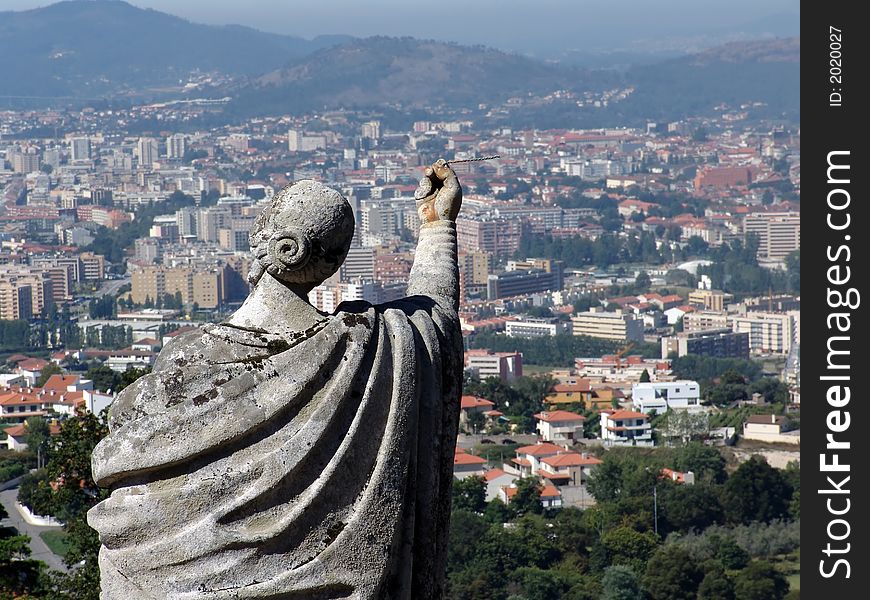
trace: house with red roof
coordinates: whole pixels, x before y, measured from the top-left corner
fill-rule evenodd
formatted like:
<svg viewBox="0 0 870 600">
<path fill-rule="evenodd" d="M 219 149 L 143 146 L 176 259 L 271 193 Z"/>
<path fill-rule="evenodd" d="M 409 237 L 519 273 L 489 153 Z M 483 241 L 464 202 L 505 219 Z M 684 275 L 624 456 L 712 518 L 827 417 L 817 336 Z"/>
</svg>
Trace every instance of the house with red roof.
<svg viewBox="0 0 870 600">
<path fill-rule="evenodd" d="M 593 469 L 604 461 L 585 453 L 568 452 L 548 457 L 541 460 L 541 467 L 536 474 L 556 485 L 561 486 L 565 485 L 572 486 L 585 485 Z"/>
<path fill-rule="evenodd" d="M 454 455 L 454 463 L 453 474 L 456 479 L 462 479 L 474 475 L 483 476 L 485 472 L 486 459 L 469 453 L 463 449 L 456 447 Z"/>
<path fill-rule="evenodd" d="M 600 415 L 601 438 L 606 445 L 653 446 L 652 428 L 649 416 L 644 413 L 621 409 L 601 410 Z"/>
<path fill-rule="evenodd" d="M 534 445 L 524 446 L 516 449 L 516 457 L 512 459 L 510 464 L 505 464 L 505 470 L 509 472 L 518 474 L 521 477 L 528 477 L 537 473 L 541 466 L 541 460 L 549 456 L 554 456 L 567 451 L 565 447 L 546 442 L 540 442 Z"/>
<path fill-rule="evenodd" d="M 572 383 L 561 383 L 554 385 L 550 392 L 544 399 L 544 403 L 552 408 L 556 408 L 560 405 L 575 405 L 586 406 L 591 397 L 591 382 L 587 379 L 577 379 Z"/>
<path fill-rule="evenodd" d="M 486 500 L 490 501 L 498 497 L 500 489 L 511 485 L 515 483 L 517 476 L 507 472 L 499 468 L 494 468 L 486 471 L 483 476 L 486 483 Z"/>
<path fill-rule="evenodd" d="M 546 484 L 540 487 L 540 495 L 541 503 L 544 508 L 561 508 L 563 504 L 562 501 L 562 495 L 558 488 L 551 484 Z M 517 485 L 514 484 L 500 488 L 499 497 L 507 506 L 511 501 L 516 495 L 518 490 Z"/>
<path fill-rule="evenodd" d="M 660 472 L 660 477 L 664 479 L 669 479 L 678 484 L 693 485 L 695 482 L 695 477 L 693 471 L 683 472 L 677 471 L 667 468 L 663 468 Z"/>
<path fill-rule="evenodd" d="M 572 444 L 576 440 L 583 439 L 585 417 L 576 413 L 564 410 L 554 410 L 552 411 L 543 411 L 532 416 L 537 420 L 536 428 L 543 440 L 549 442 Z"/>
<path fill-rule="evenodd" d="M 6 435 L 6 440 L 0 440 L 0 447 L 4 447 L 9 450 L 21 452 L 27 449 L 27 441 L 28 431 L 25 422 L 2 429 Z M 56 436 L 60 434 L 60 426 L 56 423 L 49 424 L 49 432 L 51 436 Z"/>
<path fill-rule="evenodd" d="M 464 395 L 461 397 L 460 410 L 460 428 L 468 430 L 471 416 L 477 414 L 483 414 L 485 417 L 487 412 L 494 411 L 495 403 L 489 400 L 479 397 L 471 395 Z"/>
<path fill-rule="evenodd" d="M 49 363 L 48 361 L 38 358 L 27 358 L 18 362 L 15 369 L 15 372 L 23 376 L 29 385 L 35 385 L 37 380 L 41 377 L 42 371 Z"/>
</svg>

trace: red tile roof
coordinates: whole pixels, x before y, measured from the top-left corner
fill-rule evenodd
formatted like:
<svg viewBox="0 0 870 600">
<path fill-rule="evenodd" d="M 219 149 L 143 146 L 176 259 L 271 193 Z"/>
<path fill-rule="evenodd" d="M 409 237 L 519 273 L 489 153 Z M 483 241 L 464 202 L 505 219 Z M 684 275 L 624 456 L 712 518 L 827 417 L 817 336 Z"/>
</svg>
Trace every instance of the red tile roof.
<svg viewBox="0 0 870 600">
<path fill-rule="evenodd" d="M 551 443 L 541 443 L 539 444 L 521 447 L 516 450 L 517 455 L 548 456 L 564 452 L 564 448 Z"/>
<path fill-rule="evenodd" d="M 584 456 L 579 453 L 570 452 L 544 458 L 541 462 L 554 467 L 586 466 L 590 465 L 600 464 L 604 461 L 592 456 Z"/>
<path fill-rule="evenodd" d="M 454 465 L 482 465 L 486 463 L 486 459 L 466 453 L 459 453 L 454 455 Z"/>
<path fill-rule="evenodd" d="M 474 396 L 468 395 L 461 397 L 461 409 L 479 408 L 486 407 L 490 407 L 495 406 L 495 403 L 485 399 Z"/>
<path fill-rule="evenodd" d="M 586 421 L 586 417 L 569 411 L 561 410 L 557 410 L 553 411 L 546 411 L 533 415 L 536 419 L 546 422 L 582 421 Z"/>
</svg>

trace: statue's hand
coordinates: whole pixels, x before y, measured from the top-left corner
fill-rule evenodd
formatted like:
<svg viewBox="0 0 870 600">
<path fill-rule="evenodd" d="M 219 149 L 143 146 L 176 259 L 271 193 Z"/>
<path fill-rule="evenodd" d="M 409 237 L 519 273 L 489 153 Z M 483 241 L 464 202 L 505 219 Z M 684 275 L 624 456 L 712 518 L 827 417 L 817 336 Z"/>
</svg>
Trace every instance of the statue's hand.
<svg viewBox="0 0 870 600">
<path fill-rule="evenodd" d="M 426 168 L 425 175 L 420 181 L 415 197 L 419 216 L 422 224 L 441 220 L 455 221 L 460 209 L 462 200 L 462 190 L 455 173 L 444 159 L 440 159 L 431 166 Z"/>
</svg>

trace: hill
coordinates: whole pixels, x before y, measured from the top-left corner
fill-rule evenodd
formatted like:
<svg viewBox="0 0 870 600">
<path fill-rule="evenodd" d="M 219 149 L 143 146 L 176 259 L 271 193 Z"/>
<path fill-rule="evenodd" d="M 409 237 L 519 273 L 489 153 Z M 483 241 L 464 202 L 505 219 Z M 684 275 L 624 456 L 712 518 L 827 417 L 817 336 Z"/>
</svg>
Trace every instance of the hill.
<svg viewBox="0 0 870 600">
<path fill-rule="evenodd" d="M 444 106 L 476 108 L 479 103 L 493 104 L 501 102 L 512 96 L 594 85 L 584 70 L 544 62 L 480 46 L 468 46 L 407 37 L 397 38 L 379 36 L 349 42 L 343 45 L 320 50 L 255 79 L 237 91 L 236 107 L 243 112 L 279 112 L 341 107 L 350 108 L 397 104 L 415 108 Z"/>
<path fill-rule="evenodd" d="M 266 33 L 242 26 L 211 26 L 196 24 L 158 11 L 141 9 L 119 0 L 69 0 L 33 10 L 0 12 L 0 96 L 45 96 L 98 97 L 102 95 L 116 95 L 163 86 L 176 86 L 193 71 L 216 72 L 227 75 L 253 75 L 281 66 L 291 59 L 349 39 L 343 36 L 327 36 L 311 40 Z"/>
</svg>

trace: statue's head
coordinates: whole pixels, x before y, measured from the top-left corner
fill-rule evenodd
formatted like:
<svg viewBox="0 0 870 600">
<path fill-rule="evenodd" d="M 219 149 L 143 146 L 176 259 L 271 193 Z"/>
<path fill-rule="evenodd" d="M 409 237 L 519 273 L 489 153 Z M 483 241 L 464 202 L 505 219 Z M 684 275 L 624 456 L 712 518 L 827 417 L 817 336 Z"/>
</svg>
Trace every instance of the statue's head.
<svg viewBox="0 0 870 600">
<path fill-rule="evenodd" d="M 313 180 L 301 180 L 285 187 L 273 197 L 271 204 L 257 217 L 250 234 L 250 245 L 256 259 L 247 277 L 254 286 L 266 272 L 285 283 L 318 285 L 337 271 L 347 255 L 354 232 L 354 217 L 350 205 L 340 193 Z"/>
</svg>

